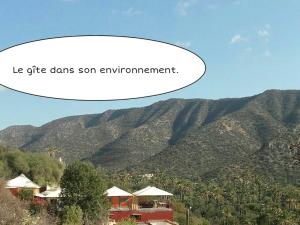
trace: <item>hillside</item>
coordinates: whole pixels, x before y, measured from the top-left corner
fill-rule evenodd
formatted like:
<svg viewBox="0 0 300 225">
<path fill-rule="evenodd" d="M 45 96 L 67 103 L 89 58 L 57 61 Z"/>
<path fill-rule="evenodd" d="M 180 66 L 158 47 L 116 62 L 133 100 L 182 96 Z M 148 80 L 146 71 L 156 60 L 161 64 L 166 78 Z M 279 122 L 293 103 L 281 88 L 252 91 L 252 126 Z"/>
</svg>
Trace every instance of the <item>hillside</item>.
<svg viewBox="0 0 300 225">
<path fill-rule="evenodd" d="M 294 183 L 299 182 L 300 174 L 299 161 L 295 160 L 295 156 L 289 149 L 289 145 L 299 141 L 300 117 L 300 91 L 288 91 L 270 90 L 258 95 L 242 98 L 213 100 L 195 99 L 188 100 L 180 99 L 173 99 L 162 101 L 146 107 L 120 110 L 110 110 L 100 114 L 76 116 L 59 119 L 46 124 L 40 127 L 24 126 L 13 126 L 0 131 L 0 144 L 35 151 L 46 151 L 47 147 L 53 146 L 62 149 L 61 156 L 67 161 L 78 159 L 84 159 L 92 161 L 96 165 L 112 169 L 122 169 L 126 168 L 147 170 L 163 169 L 175 174 L 188 177 L 193 176 L 211 176 L 230 164 L 237 164 L 248 167 L 253 167 L 262 172 L 280 180 Z"/>
<path fill-rule="evenodd" d="M 235 164 L 245 167 L 255 168 L 258 172 L 274 178 L 283 182 L 299 184 L 300 180 L 300 165 L 299 160 L 295 154 L 289 150 L 289 145 L 300 142 L 300 128 L 299 124 L 300 112 L 299 104 L 300 100 L 299 91 L 268 91 L 264 93 L 247 99 L 242 99 L 243 106 L 223 115 L 217 119 L 205 124 L 200 125 L 192 130 L 183 138 L 174 145 L 172 145 L 160 153 L 141 163 L 138 167 L 146 170 L 165 169 L 169 172 L 180 176 L 191 177 L 199 176 L 208 177 L 214 176 L 223 170 L 223 168 L 231 164 Z M 216 101 L 218 106 L 220 101 Z"/>
</svg>

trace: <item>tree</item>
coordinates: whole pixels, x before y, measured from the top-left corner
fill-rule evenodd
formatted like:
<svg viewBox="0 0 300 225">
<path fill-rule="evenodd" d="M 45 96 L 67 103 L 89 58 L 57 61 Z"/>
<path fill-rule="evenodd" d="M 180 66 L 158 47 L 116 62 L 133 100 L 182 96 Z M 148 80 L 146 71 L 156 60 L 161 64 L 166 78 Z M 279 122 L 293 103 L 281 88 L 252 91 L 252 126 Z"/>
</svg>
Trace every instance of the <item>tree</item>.
<svg viewBox="0 0 300 225">
<path fill-rule="evenodd" d="M 72 206 L 65 206 L 64 209 L 62 217 L 62 222 L 61 220 L 62 225 L 82 225 L 83 223 L 83 213 L 80 207 L 75 205 L 70 205 Z"/>
<path fill-rule="evenodd" d="M 76 161 L 68 166 L 65 170 L 61 180 L 62 196 L 62 202 L 64 206 L 68 206 L 77 205 L 82 209 L 85 222 L 87 220 L 94 221 L 100 218 L 99 217 L 104 215 L 106 206 L 106 199 L 103 194 L 106 187 L 104 179 L 100 176 L 96 169 L 90 164 L 78 161 Z"/>
<path fill-rule="evenodd" d="M 61 152 L 61 150 L 59 148 L 55 147 L 49 147 L 46 149 L 49 156 L 49 157 L 56 158 L 56 154 Z"/>
<path fill-rule="evenodd" d="M 0 147 L 0 177 L 11 178 L 19 175 L 22 173 L 24 174 L 32 180 L 40 185 L 57 184 L 59 181 L 63 172 L 64 165 L 57 160 L 48 156 L 43 153 L 37 153 L 25 152 L 18 150 L 11 150 Z"/>
</svg>

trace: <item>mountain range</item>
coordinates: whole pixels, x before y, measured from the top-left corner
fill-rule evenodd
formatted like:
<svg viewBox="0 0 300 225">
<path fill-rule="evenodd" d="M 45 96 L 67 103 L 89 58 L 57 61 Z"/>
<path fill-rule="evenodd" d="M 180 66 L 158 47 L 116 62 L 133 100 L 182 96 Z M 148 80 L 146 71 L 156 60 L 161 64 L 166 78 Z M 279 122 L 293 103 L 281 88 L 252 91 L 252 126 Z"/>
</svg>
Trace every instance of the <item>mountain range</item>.
<svg viewBox="0 0 300 225">
<path fill-rule="evenodd" d="M 300 171 L 299 152 L 290 150 L 290 145 L 300 143 L 300 90 L 269 90 L 255 96 L 214 100 L 200 99 L 172 99 L 158 102 L 146 107 L 116 110 L 109 110 L 103 113 L 97 114 L 74 116 L 58 119 L 38 127 L 28 125 L 24 126 L 12 126 L 0 131 L 0 145 L 23 149 L 24 151 L 45 152 L 49 148 L 54 147 L 61 150 L 58 154 L 67 162 L 79 159 L 91 161 L 95 165 L 114 170 L 141 170 L 147 172 L 157 170 L 164 170 L 175 175 L 187 177 L 212 177 L 224 168 L 233 164 L 252 168 L 259 172 L 282 182 L 300 184 Z"/>
</svg>

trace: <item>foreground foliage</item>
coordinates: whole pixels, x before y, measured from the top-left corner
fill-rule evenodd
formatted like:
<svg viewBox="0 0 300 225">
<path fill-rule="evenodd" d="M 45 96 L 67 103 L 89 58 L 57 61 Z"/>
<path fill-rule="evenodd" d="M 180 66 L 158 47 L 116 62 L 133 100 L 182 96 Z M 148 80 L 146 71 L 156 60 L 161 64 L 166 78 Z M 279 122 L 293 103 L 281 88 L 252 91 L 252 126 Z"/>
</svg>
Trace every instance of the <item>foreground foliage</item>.
<svg viewBox="0 0 300 225">
<path fill-rule="evenodd" d="M 83 223 L 83 213 L 80 207 L 75 205 L 70 205 L 72 206 L 66 206 L 64 209 L 61 221 L 62 225 L 82 225 Z"/>
<path fill-rule="evenodd" d="M 120 221 L 120 222 L 115 225 L 134 225 L 137 223 L 133 220 L 128 219 L 126 220 Z"/>
<path fill-rule="evenodd" d="M 27 201 L 21 201 L 15 197 L 6 189 L 4 189 L 4 181 L 0 181 L 0 224 L 3 225 L 45 225 L 56 224 L 56 219 L 50 216 L 44 211 L 43 211 L 36 215 L 32 215 L 30 211 L 29 202 Z"/>
</svg>

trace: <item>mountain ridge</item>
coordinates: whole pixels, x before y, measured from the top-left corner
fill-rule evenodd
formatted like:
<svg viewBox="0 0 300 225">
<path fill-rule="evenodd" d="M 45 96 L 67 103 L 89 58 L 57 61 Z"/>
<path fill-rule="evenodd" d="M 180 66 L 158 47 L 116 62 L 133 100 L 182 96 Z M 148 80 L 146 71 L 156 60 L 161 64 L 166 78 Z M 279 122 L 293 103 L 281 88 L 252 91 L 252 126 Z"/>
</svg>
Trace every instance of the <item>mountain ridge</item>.
<svg viewBox="0 0 300 225">
<path fill-rule="evenodd" d="M 62 149 L 61 155 L 67 162 L 78 159 L 88 160 L 101 167 L 112 169 L 138 169 L 150 171 L 157 169 L 166 169 L 182 176 L 206 175 L 220 169 L 230 164 L 240 164 L 244 160 L 251 166 L 255 166 L 261 171 L 266 170 L 267 175 L 276 177 L 276 173 L 280 173 L 280 179 L 287 180 L 286 174 L 291 174 L 290 180 L 300 178 L 297 166 L 290 170 L 288 164 L 294 162 L 288 152 L 289 142 L 297 142 L 300 120 L 300 90 L 268 90 L 260 94 L 248 97 L 236 98 L 227 98 L 215 100 L 205 99 L 172 99 L 161 101 L 145 107 L 115 110 L 108 110 L 102 113 L 65 117 L 47 123 L 39 127 L 29 126 L 12 126 L 0 131 L 0 144 L 21 149 L 40 152 L 49 147 L 56 147 Z M 280 137 L 281 144 L 276 142 L 276 137 Z M 289 171 L 283 175 L 282 170 Z M 273 142 L 278 144 L 269 146 Z M 177 167 L 185 168 L 184 170 Z"/>
</svg>

